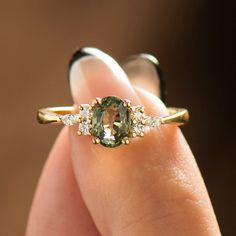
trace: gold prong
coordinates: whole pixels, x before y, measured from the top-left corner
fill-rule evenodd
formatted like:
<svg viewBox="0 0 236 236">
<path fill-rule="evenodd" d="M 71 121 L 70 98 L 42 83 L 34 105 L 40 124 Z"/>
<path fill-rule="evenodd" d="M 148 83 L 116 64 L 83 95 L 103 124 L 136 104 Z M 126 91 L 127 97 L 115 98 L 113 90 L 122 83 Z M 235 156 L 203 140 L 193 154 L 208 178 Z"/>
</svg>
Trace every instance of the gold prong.
<svg viewBox="0 0 236 236">
<path fill-rule="evenodd" d="M 125 99 L 124 102 L 124 106 L 130 108 L 131 106 L 131 101 L 127 99 Z"/>
<path fill-rule="evenodd" d="M 123 140 L 122 138 L 122 143 L 126 145 L 130 144 L 129 143 L 129 142 L 128 138 L 124 138 Z"/>
<path fill-rule="evenodd" d="M 80 136 L 83 134 L 79 131 L 77 131 L 77 134 Z"/>
<path fill-rule="evenodd" d="M 87 134 L 85 134 L 91 136 L 92 134 L 90 129 Z"/>
<path fill-rule="evenodd" d="M 102 101 L 102 99 L 98 97 L 95 98 L 97 99 L 95 99 L 97 103 L 97 104 L 101 105 Z"/>
<path fill-rule="evenodd" d="M 141 124 L 144 125 L 146 124 L 145 120 L 141 120 Z"/>
<path fill-rule="evenodd" d="M 145 110 L 144 106 L 142 106 L 141 109 L 142 112 L 146 111 Z"/>
<path fill-rule="evenodd" d="M 142 137 L 144 136 L 144 132 L 140 132 L 139 136 Z"/>
<path fill-rule="evenodd" d="M 134 119 L 132 120 L 133 124 L 137 124 L 137 121 Z"/>
<path fill-rule="evenodd" d="M 100 143 L 100 139 L 95 137 L 95 138 L 92 139 L 93 144 L 99 144 Z"/>
<path fill-rule="evenodd" d="M 101 101 L 102 99 L 98 97 L 96 97 L 92 102 L 92 106 L 96 105 L 97 104 L 101 105 Z"/>
<path fill-rule="evenodd" d="M 134 131 L 132 134 L 133 139 L 134 138 L 138 136 L 137 135 Z"/>
</svg>

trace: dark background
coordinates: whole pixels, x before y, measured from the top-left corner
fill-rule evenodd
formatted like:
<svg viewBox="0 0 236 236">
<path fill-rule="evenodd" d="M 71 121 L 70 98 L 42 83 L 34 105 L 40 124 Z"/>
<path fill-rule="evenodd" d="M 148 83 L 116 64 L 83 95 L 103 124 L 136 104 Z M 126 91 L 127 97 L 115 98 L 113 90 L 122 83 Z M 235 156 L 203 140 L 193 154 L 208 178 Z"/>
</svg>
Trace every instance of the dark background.
<svg viewBox="0 0 236 236">
<path fill-rule="evenodd" d="M 146 52 L 155 54 L 160 61 L 167 81 L 168 94 L 168 104 L 185 107 L 190 110 L 191 121 L 183 130 L 196 158 L 206 183 L 223 235 L 236 235 L 235 168 L 236 161 L 235 148 L 235 78 L 235 58 L 233 54 L 233 23 L 235 19 L 233 5 L 226 1 L 221 2 L 202 0 L 162 1 L 158 0 L 102 1 L 77 1 L 47 0 L 23 1 L 0 1 L 0 121 L 1 125 L 0 132 L 0 236 L 23 235 L 31 203 L 39 176 L 51 146 L 61 127 L 37 125 L 35 114 L 38 108 L 45 106 L 72 104 L 67 81 L 67 69 L 68 61 L 74 49 L 85 45 L 97 47 L 107 52 L 120 61 L 131 54 Z"/>
</svg>

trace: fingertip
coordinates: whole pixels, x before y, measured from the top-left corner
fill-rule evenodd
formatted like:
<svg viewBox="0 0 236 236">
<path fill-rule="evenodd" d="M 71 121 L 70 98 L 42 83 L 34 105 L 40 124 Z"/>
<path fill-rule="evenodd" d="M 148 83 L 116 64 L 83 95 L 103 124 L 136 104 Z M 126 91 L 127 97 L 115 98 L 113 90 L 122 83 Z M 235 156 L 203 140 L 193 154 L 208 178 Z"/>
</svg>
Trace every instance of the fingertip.
<svg viewBox="0 0 236 236">
<path fill-rule="evenodd" d="M 98 97 L 102 97 L 111 95 L 115 95 L 125 99 L 125 98 L 129 98 L 133 100 L 133 101 L 137 101 L 138 99 L 126 75 L 122 69 L 114 59 L 108 55 L 101 51 L 95 48 L 86 48 L 79 50 L 81 51 L 73 62 L 70 63 L 69 72 L 69 78 L 72 97 L 76 104 L 83 103 L 90 103 L 93 98 Z"/>
<path fill-rule="evenodd" d="M 142 54 L 133 55 L 129 57 L 122 63 L 122 67 L 128 76 L 132 84 L 135 85 L 139 86 L 152 93 L 159 97 L 165 104 L 166 100 L 166 85 L 162 71 L 158 59 L 154 56 L 150 54 L 144 53 L 140 53 Z"/>
</svg>

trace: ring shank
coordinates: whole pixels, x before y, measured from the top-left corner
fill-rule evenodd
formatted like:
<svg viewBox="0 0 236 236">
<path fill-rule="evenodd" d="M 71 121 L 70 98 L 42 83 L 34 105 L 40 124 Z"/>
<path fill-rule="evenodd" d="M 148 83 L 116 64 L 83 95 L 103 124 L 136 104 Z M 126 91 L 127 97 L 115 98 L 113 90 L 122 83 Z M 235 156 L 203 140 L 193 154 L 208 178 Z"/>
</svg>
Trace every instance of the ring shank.
<svg viewBox="0 0 236 236">
<path fill-rule="evenodd" d="M 56 107 L 50 107 L 39 109 L 37 113 L 37 119 L 40 124 L 58 123 L 62 123 L 61 118 L 60 120 L 60 115 L 73 114 L 75 110 L 73 106 L 60 106 Z"/>
<path fill-rule="evenodd" d="M 57 107 L 50 107 L 39 109 L 37 115 L 37 119 L 40 124 L 46 124 L 53 123 L 62 124 L 60 117 L 62 115 L 70 114 L 74 114 L 75 112 L 75 107 L 71 106 L 61 106 Z M 189 114 L 187 109 L 183 108 L 180 108 L 171 107 L 167 108 L 170 115 L 159 117 L 161 124 L 174 124 L 178 126 L 184 125 L 184 124 L 188 122 L 189 118 Z"/>
<path fill-rule="evenodd" d="M 164 124 L 174 124 L 178 126 L 184 125 L 184 124 L 188 122 L 189 118 L 189 113 L 187 109 L 183 108 L 168 107 L 169 115 L 160 117 L 161 123 Z"/>
</svg>

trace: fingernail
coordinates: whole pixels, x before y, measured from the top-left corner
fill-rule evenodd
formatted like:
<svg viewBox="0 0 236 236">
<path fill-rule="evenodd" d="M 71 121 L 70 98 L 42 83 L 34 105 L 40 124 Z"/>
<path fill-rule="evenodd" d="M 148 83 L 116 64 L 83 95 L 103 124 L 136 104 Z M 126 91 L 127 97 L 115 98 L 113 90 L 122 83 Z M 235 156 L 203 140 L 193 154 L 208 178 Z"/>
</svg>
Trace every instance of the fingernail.
<svg viewBox="0 0 236 236">
<path fill-rule="evenodd" d="M 165 83 L 159 62 L 153 55 L 142 53 L 144 54 L 139 54 L 128 57 L 122 64 L 122 67 L 126 73 L 128 75 L 129 79 L 133 85 L 138 86 L 156 95 L 157 96 L 165 103 L 166 99 L 166 96 Z"/>
<path fill-rule="evenodd" d="M 114 59 L 108 55 L 101 51 L 95 48 L 82 48 L 75 53 L 72 58 L 70 62 L 69 69 L 69 79 L 71 92 L 74 102 L 78 104 L 83 103 L 90 103 L 96 97 L 103 97 L 113 95 L 117 96 L 123 99 L 129 99 L 136 103 L 139 101 L 139 100 L 124 71 Z"/>
</svg>

